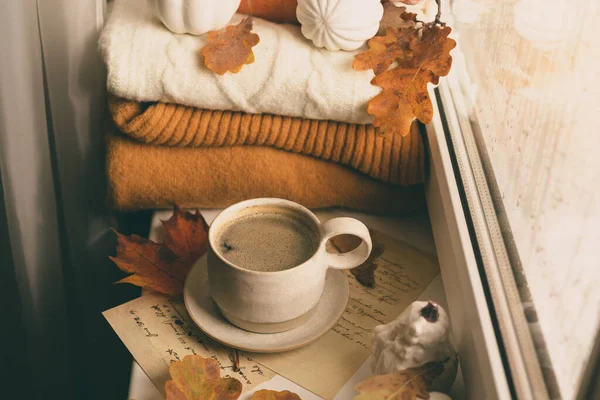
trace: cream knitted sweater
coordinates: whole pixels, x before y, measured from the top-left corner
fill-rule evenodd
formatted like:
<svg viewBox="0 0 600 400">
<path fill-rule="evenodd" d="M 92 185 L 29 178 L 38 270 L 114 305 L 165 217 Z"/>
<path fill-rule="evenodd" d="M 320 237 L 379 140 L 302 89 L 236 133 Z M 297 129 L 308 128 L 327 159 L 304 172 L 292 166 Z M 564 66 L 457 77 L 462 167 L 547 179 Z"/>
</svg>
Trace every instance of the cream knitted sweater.
<svg viewBox="0 0 600 400">
<path fill-rule="evenodd" d="M 108 69 L 108 90 L 118 96 L 135 101 L 162 101 L 210 109 L 240 111 L 251 113 L 266 113 L 315 119 L 325 119 L 353 123 L 371 123 L 373 118 L 366 111 L 367 102 L 381 90 L 369 83 L 373 76 L 372 71 L 358 72 L 352 69 L 353 56 L 364 49 L 352 52 L 333 52 L 314 47 L 311 42 L 304 38 L 297 26 L 271 23 L 255 17 L 254 30 L 260 37 L 260 42 L 254 49 L 256 62 L 245 66 L 240 73 L 218 76 L 204 66 L 199 50 L 206 44 L 206 35 L 198 36 L 175 34 L 166 29 L 154 14 L 151 0 L 116 0 L 98 44 Z M 236 23 L 244 17 L 236 14 L 231 23 Z"/>
</svg>

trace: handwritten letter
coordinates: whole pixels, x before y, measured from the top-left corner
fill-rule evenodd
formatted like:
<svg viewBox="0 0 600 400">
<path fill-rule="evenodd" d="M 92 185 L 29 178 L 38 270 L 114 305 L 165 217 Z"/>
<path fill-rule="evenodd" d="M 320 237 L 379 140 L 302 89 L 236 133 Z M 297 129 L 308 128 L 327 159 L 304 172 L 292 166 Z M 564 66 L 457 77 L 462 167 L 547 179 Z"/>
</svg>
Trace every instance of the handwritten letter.
<svg viewBox="0 0 600 400">
<path fill-rule="evenodd" d="M 405 243 L 378 232 L 372 232 L 373 240 L 383 251 L 371 261 L 376 264 L 374 288 L 367 288 L 360 284 L 351 273 L 346 271 L 350 288 L 350 297 L 344 314 L 329 332 L 308 346 L 293 351 L 271 354 L 240 354 L 241 371 L 233 371 L 233 352 L 205 336 L 192 322 L 180 300 L 176 301 L 162 295 L 149 294 L 105 312 L 104 315 L 144 370 L 164 395 L 164 383 L 169 379 L 168 366 L 188 354 L 198 354 L 216 359 L 220 363 L 222 370 L 221 375 L 235 377 L 243 383 L 245 391 L 273 377 L 275 373 L 283 376 L 326 399 L 331 399 L 358 369 L 370 354 L 372 328 L 378 325 L 388 323 L 400 314 L 421 292 L 439 272 L 435 258 Z"/>
<path fill-rule="evenodd" d="M 204 335 L 193 323 L 180 299 L 175 300 L 162 294 L 151 293 L 102 313 L 130 351 L 136 360 L 162 394 L 165 394 L 164 385 L 170 378 L 168 368 L 171 363 L 182 360 L 184 356 L 197 354 L 207 358 L 213 358 L 221 365 L 221 377 L 233 377 L 241 381 L 244 392 L 273 377 L 274 373 L 241 353 L 239 353 L 239 369 L 235 369 L 235 351 L 225 347 Z"/>
</svg>

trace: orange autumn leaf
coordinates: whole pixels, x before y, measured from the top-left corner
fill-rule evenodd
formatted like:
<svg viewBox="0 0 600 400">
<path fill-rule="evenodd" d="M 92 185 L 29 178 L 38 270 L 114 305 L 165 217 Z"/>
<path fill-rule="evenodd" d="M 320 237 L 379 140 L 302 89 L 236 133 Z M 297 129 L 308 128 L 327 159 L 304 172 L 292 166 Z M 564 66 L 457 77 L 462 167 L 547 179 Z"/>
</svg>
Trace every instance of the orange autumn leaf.
<svg viewBox="0 0 600 400">
<path fill-rule="evenodd" d="M 383 14 L 377 35 L 381 36 L 386 34 L 388 28 L 407 28 L 415 26 L 416 14 L 406 12 L 406 7 L 396 6 L 394 2 L 389 1 L 384 3 L 383 4 Z"/>
<path fill-rule="evenodd" d="M 157 243 L 136 235 L 126 236 L 114 231 L 117 235 L 117 255 L 110 258 L 120 269 L 132 274 L 116 283 L 129 283 L 167 294 L 176 295 L 182 292 L 185 279 L 191 267 L 207 250 L 207 225 L 202 216 L 197 210 L 195 214 L 183 212 L 176 206 L 172 217 L 167 221 L 163 221 L 165 239 L 165 243 Z"/>
<path fill-rule="evenodd" d="M 355 390 L 360 393 L 353 400 L 406 400 L 429 399 L 429 390 L 434 379 L 444 372 L 444 362 L 430 362 L 418 367 L 395 371 L 391 374 L 374 376 L 367 379 L 356 385 Z"/>
<path fill-rule="evenodd" d="M 447 75 L 450 71 L 452 64 L 452 58 L 449 52 L 456 47 L 456 42 L 452 39 L 448 37 L 451 32 L 451 28 L 447 26 L 442 27 L 435 25 L 435 26 L 423 28 L 421 37 L 413 35 L 409 44 L 409 47 L 414 57 L 399 59 L 399 66 L 406 68 L 418 68 L 431 71 L 439 77 Z"/>
<path fill-rule="evenodd" d="M 212 71 L 222 76 L 227 72 L 238 73 L 244 65 L 253 63 L 255 59 L 252 47 L 258 44 L 260 39 L 258 35 L 251 32 L 253 25 L 252 17 L 248 17 L 235 26 L 227 26 L 224 31 L 212 31 L 208 33 L 208 43 L 201 49 L 201 53 L 204 57 L 205 65 Z"/>
<path fill-rule="evenodd" d="M 388 70 L 397 59 L 407 57 L 412 57 L 409 51 L 409 44 L 413 36 L 417 35 L 417 31 L 413 29 L 398 29 L 388 28 L 385 36 L 378 36 L 374 37 L 368 41 L 369 49 L 362 53 L 357 54 L 353 63 L 353 68 L 358 71 L 363 71 L 373 69 L 374 73 L 377 75 Z"/>
<path fill-rule="evenodd" d="M 174 206 L 174 212 L 171 218 L 166 221 L 162 221 L 164 229 L 164 245 L 180 258 L 186 258 L 194 261 L 198 259 L 207 251 L 208 241 L 208 226 L 198 210 L 193 214 L 189 212 L 183 212 L 176 206 Z"/>
<path fill-rule="evenodd" d="M 278 392 L 271 390 L 263 390 L 258 391 L 254 393 L 250 400 L 301 400 L 301 398 L 296 394 L 287 390 Z"/>
<path fill-rule="evenodd" d="M 238 380 L 234 378 L 220 378 L 220 365 L 216 360 L 205 358 L 198 355 L 189 355 L 184 357 L 182 361 L 175 362 L 170 366 L 169 370 L 172 380 L 166 382 L 165 387 L 167 400 L 234 400 L 238 398 L 242 391 L 242 383 Z"/>
<path fill-rule="evenodd" d="M 373 125 L 385 132 L 398 133 L 404 136 L 408 133 L 415 117 L 424 123 L 429 123 L 433 116 L 433 108 L 427 87 L 428 82 L 437 83 L 437 77 L 429 71 L 420 71 L 415 74 L 411 71 L 397 71 L 391 70 L 378 75 L 372 80 L 373 84 L 383 88 L 382 92 L 376 96 L 368 103 L 367 112 L 375 116 Z"/>
<path fill-rule="evenodd" d="M 385 36 L 378 36 L 368 40 L 369 50 L 354 56 L 353 69 L 360 71 L 372 69 L 376 75 L 371 82 L 383 90 L 368 102 L 367 112 L 375 117 L 372 124 L 386 133 L 406 135 L 410 132 L 410 127 L 415 118 L 424 123 L 430 123 L 433 117 L 433 108 L 427 88 L 429 83 L 437 84 L 440 77 L 448 74 L 452 64 L 451 50 L 456 46 L 456 42 L 448 37 L 451 31 L 450 27 L 433 24 L 416 23 L 412 26 L 403 28 L 388 28 Z M 405 13 L 402 18 L 415 23 L 414 15 Z"/>
</svg>

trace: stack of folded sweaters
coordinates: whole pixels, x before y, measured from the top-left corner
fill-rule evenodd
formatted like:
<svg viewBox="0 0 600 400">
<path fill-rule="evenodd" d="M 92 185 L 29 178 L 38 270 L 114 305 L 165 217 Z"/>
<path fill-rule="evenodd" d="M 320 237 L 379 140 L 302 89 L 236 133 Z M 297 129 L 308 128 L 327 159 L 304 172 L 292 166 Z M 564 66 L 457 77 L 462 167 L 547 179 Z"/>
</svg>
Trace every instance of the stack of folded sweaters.
<svg viewBox="0 0 600 400">
<path fill-rule="evenodd" d="M 366 112 L 366 103 L 380 90 L 371 85 L 372 72 L 356 72 L 351 67 L 355 52 L 333 52 L 316 48 L 302 36 L 299 27 L 255 19 L 253 31 L 260 35 L 260 43 L 254 48 L 255 62 L 245 66 L 240 73 L 218 76 L 204 67 L 199 51 L 206 43 L 206 36 L 177 35 L 163 27 L 146 0 L 116 0 L 100 40 L 100 48 L 108 70 L 109 109 L 113 125 L 107 134 L 107 170 L 110 203 L 117 209 L 164 208 L 176 203 L 183 207 L 218 208 L 252 197 L 277 197 L 290 199 L 311 208 L 338 206 L 379 213 L 403 213 L 424 207 L 423 185 L 425 164 L 425 149 L 417 124 L 407 137 L 382 135 L 370 124 L 371 118 Z M 244 16 L 236 15 L 231 23 L 236 23 Z"/>
</svg>

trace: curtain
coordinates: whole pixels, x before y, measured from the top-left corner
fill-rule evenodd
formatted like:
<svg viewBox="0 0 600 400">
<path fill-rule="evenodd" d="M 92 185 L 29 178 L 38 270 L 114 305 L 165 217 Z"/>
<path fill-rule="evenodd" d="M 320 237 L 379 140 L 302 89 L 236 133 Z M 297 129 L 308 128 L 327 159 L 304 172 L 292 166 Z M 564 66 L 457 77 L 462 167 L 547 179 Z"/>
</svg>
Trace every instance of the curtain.
<svg viewBox="0 0 600 400">
<path fill-rule="evenodd" d="M 0 373 L 3 378 L 3 398 L 51 399 L 111 399 L 126 398 L 130 358 L 100 314 L 103 310 L 121 303 L 132 295 L 128 288 L 110 284 L 119 277 L 107 256 L 115 249 L 114 236 L 108 228 L 113 225 L 112 216 L 105 207 L 103 156 L 103 121 L 105 105 L 105 82 L 104 69 L 96 49 L 97 36 L 104 20 L 105 0 L 15 0 L 3 2 L 0 17 L 0 141 L 0 303 L 5 319 L 0 325 L 3 353 Z"/>
</svg>

